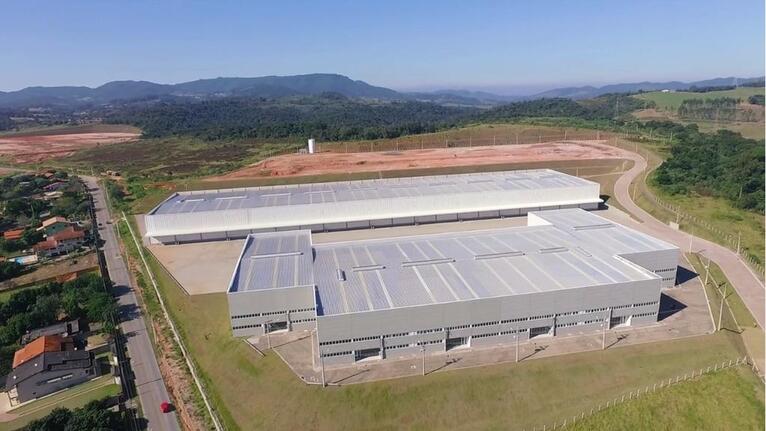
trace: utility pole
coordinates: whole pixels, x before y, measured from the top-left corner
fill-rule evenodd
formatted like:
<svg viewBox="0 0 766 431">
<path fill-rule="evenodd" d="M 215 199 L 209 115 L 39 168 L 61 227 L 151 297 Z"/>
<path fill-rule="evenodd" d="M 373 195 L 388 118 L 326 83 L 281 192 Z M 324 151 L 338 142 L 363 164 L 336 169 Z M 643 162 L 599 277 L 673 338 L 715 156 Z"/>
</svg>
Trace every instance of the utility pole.
<svg viewBox="0 0 766 431">
<path fill-rule="evenodd" d="M 603 323 L 602 342 L 602 350 L 605 350 L 606 346 L 606 332 L 608 328 L 609 324 L 609 320 L 611 317 L 611 308 L 607 308 L 607 313 L 605 319 Z"/>
<path fill-rule="evenodd" d="M 422 359 L 422 376 L 424 376 L 426 375 L 425 352 L 426 352 L 425 345 L 422 345 L 421 347 Z"/>
<path fill-rule="evenodd" d="M 721 302 L 719 314 L 718 325 L 718 331 L 722 330 L 721 329 L 722 319 L 723 305 L 726 298 L 726 291 L 727 285 L 728 284 L 724 283 L 724 290 L 723 295 L 721 298 Z"/>
<path fill-rule="evenodd" d="M 515 354 L 515 362 L 519 363 L 519 329 L 517 326 L 515 333 L 515 345 L 516 349 Z"/>
<path fill-rule="evenodd" d="M 741 230 L 739 233 L 738 231 L 737 249 L 737 253 L 739 256 L 741 249 Z"/>
<path fill-rule="evenodd" d="M 270 322 L 271 324 L 272 320 L 268 320 L 264 325 L 264 329 L 266 332 L 268 349 L 270 350 L 271 349 L 270 334 L 270 330 L 269 332 L 270 326 Z"/>
<path fill-rule="evenodd" d="M 708 256 L 708 260 L 706 265 L 705 266 L 706 273 L 705 276 L 704 286 L 707 286 L 709 275 L 710 258 Z"/>
<path fill-rule="evenodd" d="M 321 351 L 321 349 L 319 349 L 320 362 L 321 368 L 321 374 L 322 386 L 326 388 L 325 371 L 323 355 Z"/>
</svg>

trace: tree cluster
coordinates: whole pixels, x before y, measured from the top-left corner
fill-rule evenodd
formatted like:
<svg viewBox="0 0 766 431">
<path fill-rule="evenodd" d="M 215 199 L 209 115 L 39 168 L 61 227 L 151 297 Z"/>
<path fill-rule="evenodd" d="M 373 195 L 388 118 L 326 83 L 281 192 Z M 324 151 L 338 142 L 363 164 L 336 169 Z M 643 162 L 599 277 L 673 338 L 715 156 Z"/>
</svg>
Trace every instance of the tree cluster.
<svg viewBox="0 0 766 431">
<path fill-rule="evenodd" d="M 210 140 L 237 138 L 265 138 L 312 137 L 327 141 L 360 139 L 394 138 L 402 135 L 433 132 L 439 128 L 452 126 L 476 110 L 465 108 L 447 107 L 429 103 L 407 102 L 373 103 L 351 100 L 341 96 L 324 95 L 314 97 L 273 99 L 251 98 L 230 98 L 189 103 L 161 103 L 153 105 L 130 105 L 111 113 L 106 118 L 107 122 L 132 124 L 141 128 L 145 137 L 162 137 L 178 135 L 188 135 Z"/>
<path fill-rule="evenodd" d="M 737 207 L 764 213 L 764 142 L 743 138 L 740 134 L 725 130 L 720 130 L 714 134 L 700 133 L 696 125 L 681 126 L 671 123 L 653 123 L 646 126 L 654 126 L 656 130 L 665 127 L 674 132 L 668 159 L 657 169 L 654 178 L 655 183 L 665 191 L 675 194 L 684 194 L 695 193 L 702 195 L 722 197 L 734 203 Z"/>
<path fill-rule="evenodd" d="M 127 418 L 120 412 L 110 410 L 106 400 L 94 400 L 82 407 L 71 410 L 66 408 L 60 407 L 55 408 L 47 415 L 39 419 L 34 420 L 25 426 L 21 431 L 111 431 L 124 430 L 128 429 L 126 422 Z"/>
<path fill-rule="evenodd" d="M 738 113 L 737 106 L 740 100 L 730 97 L 723 97 L 719 98 L 699 99 L 689 99 L 683 100 L 677 111 L 679 116 L 684 119 L 710 121 L 736 121 L 738 118 Z"/>
<path fill-rule="evenodd" d="M 23 266 L 16 262 L 10 261 L 2 261 L 0 264 L 0 281 L 8 280 L 17 276 L 21 274 L 23 270 Z"/>
<path fill-rule="evenodd" d="M 117 307 L 116 302 L 112 295 L 104 289 L 102 277 L 92 274 L 87 274 L 74 280 L 63 283 L 48 283 L 41 287 L 19 291 L 10 296 L 8 300 L 0 304 L 0 375 L 5 375 L 10 371 L 13 355 L 23 334 L 31 330 L 56 323 L 63 315 L 68 319 L 84 318 L 91 322 L 103 322 L 104 331 L 109 332 L 114 330 L 113 320 L 116 315 Z"/>
</svg>

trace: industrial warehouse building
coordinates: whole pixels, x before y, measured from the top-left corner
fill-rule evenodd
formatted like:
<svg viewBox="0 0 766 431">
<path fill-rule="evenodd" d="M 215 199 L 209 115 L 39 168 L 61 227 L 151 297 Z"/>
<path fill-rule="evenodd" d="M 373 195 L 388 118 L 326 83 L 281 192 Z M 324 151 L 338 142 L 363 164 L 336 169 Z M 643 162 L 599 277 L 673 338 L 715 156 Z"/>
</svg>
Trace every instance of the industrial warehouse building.
<svg viewBox="0 0 766 431">
<path fill-rule="evenodd" d="M 552 170 L 535 170 L 387 179 L 229 189 L 225 190 L 181 192 L 172 195 L 145 216 L 146 235 L 151 242 L 168 244 L 244 238 L 251 233 L 304 229 L 314 232 L 404 225 L 524 215 L 528 212 L 549 209 L 573 208 L 596 209 L 600 203 L 599 184 Z"/>
<path fill-rule="evenodd" d="M 620 326 L 648 325 L 657 322 L 661 288 L 674 286 L 679 248 L 580 209 L 529 212 L 528 226 L 522 227 L 312 245 L 310 230 L 263 233 L 248 236 L 230 283 L 227 297 L 234 336 L 262 335 L 265 331 L 317 330 L 318 351 L 324 364 L 346 364 L 370 358 L 404 357 L 421 351 L 442 352 L 456 348 L 497 345 L 541 337 Z"/>
</svg>

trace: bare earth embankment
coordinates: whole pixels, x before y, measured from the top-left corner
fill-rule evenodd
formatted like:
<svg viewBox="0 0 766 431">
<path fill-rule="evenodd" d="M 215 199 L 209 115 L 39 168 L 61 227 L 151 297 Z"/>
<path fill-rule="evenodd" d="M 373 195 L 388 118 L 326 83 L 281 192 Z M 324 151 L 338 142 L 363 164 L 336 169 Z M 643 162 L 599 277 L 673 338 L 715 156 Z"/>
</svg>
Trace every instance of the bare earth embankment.
<svg viewBox="0 0 766 431">
<path fill-rule="evenodd" d="M 255 164 L 222 176 L 209 178 L 210 181 L 256 178 L 296 176 L 416 169 L 441 168 L 455 166 L 461 166 L 572 160 L 615 159 L 624 156 L 621 149 L 598 145 L 599 141 L 563 141 L 547 143 L 415 150 L 378 152 L 348 153 L 289 154 L 272 157 Z"/>
<path fill-rule="evenodd" d="M 14 134 L 0 135 L 0 157 L 6 157 L 16 163 L 30 163 L 44 161 L 52 158 L 68 156 L 79 150 L 106 145 L 122 143 L 137 139 L 140 135 L 140 131 L 132 127 L 99 125 L 95 126 L 68 128 L 45 129 Z"/>
</svg>

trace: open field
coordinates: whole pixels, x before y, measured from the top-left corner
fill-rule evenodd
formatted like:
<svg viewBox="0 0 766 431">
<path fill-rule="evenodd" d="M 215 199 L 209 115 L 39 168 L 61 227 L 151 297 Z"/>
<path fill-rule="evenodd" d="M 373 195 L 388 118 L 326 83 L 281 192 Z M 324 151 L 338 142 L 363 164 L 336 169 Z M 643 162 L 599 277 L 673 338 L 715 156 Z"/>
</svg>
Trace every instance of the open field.
<svg viewBox="0 0 766 431">
<path fill-rule="evenodd" d="M 209 178 L 213 181 L 247 178 L 300 176 L 346 173 L 392 171 L 407 169 L 424 169 L 460 166 L 476 166 L 503 163 L 521 163 L 572 160 L 592 160 L 621 158 L 622 150 L 591 145 L 588 141 L 568 141 L 537 144 L 530 144 L 414 150 L 386 152 L 349 153 L 290 154 L 272 157 L 249 167 L 218 177 Z"/>
<path fill-rule="evenodd" d="M 668 111 L 653 109 L 645 109 L 631 113 L 636 119 L 643 121 L 649 121 L 653 120 L 660 121 L 671 121 L 683 124 L 697 124 L 700 131 L 707 133 L 714 133 L 721 129 L 728 130 L 742 134 L 744 137 L 752 139 L 764 139 L 764 122 L 745 122 L 739 121 L 735 122 L 725 121 L 720 122 L 696 120 L 694 121 L 679 119 L 676 113 Z"/>
<path fill-rule="evenodd" d="M 681 91 L 665 93 L 658 91 L 639 94 L 632 96 L 640 99 L 655 102 L 658 108 L 667 111 L 676 112 L 683 101 L 693 99 L 709 99 L 725 97 L 740 99 L 746 102 L 749 96 L 760 94 L 764 94 L 764 88 L 760 87 L 740 87 L 734 90 L 714 91 L 702 93 L 696 92 L 683 92 Z"/>
<path fill-rule="evenodd" d="M 46 128 L 14 133 L 8 133 L 0 135 L 0 157 L 8 158 L 15 163 L 33 163 L 70 155 L 80 150 L 84 149 L 111 145 L 136 140 L 140 135 L 140 130 L 127 126 L 92 125 L 90 126 L 83 126 L 55 128 Z"/>
<path fill-rule="evenodd" d="M 293 139 L 274 140 L 258 139 L 243 139 L 212 142 L 189 137 L 176 137 L 157 139 L 141 139 L 114 147 L 103 146 L 80 151 L 70 157 L 55 160 L 56 164 L 66 167 L 88 170 L 92 167 L 100 171 L 109 169 L 122 171 L 130 175 L 135 175 L 157 179 L 219 175 L 279 154 L 289 154 L 306 147 L 305 141 Z M 593 130 L 519 124 L 487 124 L 446 130 L 442 132 L 368 141 L 333 142 L 329 143 L 320 142 L 316 145 L 320 151 L 368 151 L 372 149 L 382 151 L 410 149 L 477 146 L 482 145 L 549 142 L 567 139 L 596 139 L 607 134 Z"/>
<path fill-rule="evenodd" d="M 38 419 L 50 413 L 54 408 L 61 407 L 72 409 L 83 406 L 91 401 L 118 395 L 121 390 L 120 385 L 115 384 L 111 375 L 107 375 L 68 389 L 44 398 L 29 403 L 10 411 L 8 415 L 17 416 L 9 421 L 0 421 L 0 431 L 19 429 L 33 420 Z"/>
<path fill-rule="evenodd" d="M 277 153 L 296 151 L 298 147 L 292 144 L 273 144 L 252 140 L 241 140 L 209 142 L 189 137 L 174 137 L 170 138 L 142 139 L 125 143 L 117 147 L 92 147 L 55 161 L 62 166 L 85 170 L 93 168 L 101 172 L 108 169 L 122 171 L 124 176 L 133 175 L 154 178 L 162 178 L 178 176 L 197 176 L 212 175 L 230 171 Z"/>
<path fill-rule="evenodd" d="M 294 429 L 311 422 L 313 429 L 423 429 L 440 428 L 463 429 L 520 429 L 580 413 L 620 394 L 625 388 L 636 387 L 743 355 L 744 349 L 739 335 L 726 332 L 677 340 L 548 358 L 514 364 L 498 365 L 367 384 L 323 389 L 301 383 L 275 354 L 262 357 L 240 340 L 231 338 L 225 294 L 187 296 L 154 258 L 148 255 L 150 266 L 158 279 L 160 290 L 170 307 L 170 312 L 201 372 L 209 395 L 227 429 Z"/>
<path fill-rule="evenodd" d="M 638 399 L 623 403 L 596 414 L 567 428 L 573 430 L 605 430 L 666 429 L 695 431 L 700 430 L 764 430 L 764 393 L 762 384 L 745 366 L 714 373 L 642 396 Z"/>
</svg>

